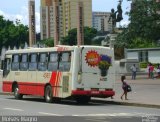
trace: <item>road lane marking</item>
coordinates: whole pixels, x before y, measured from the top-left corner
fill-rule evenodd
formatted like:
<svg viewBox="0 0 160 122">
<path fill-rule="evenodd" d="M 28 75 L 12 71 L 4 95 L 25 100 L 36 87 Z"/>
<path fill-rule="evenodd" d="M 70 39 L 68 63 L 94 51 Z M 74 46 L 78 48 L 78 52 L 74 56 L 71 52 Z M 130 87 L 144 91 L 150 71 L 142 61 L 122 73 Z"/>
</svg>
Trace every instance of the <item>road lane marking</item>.
<svg viewBox="0 0 160 122">
<path fill-rule="evenodd" d="M 134 114 L 128 113 L 107 113 L 105 114 L 88 114 L 88 116 L 109 116 L 113 117 L 120 116 L 118 117 L 123 116 L 134 116 Z"/>
<path fill-rule="evenodd" d="M 0 98 L 0 101 L 7 101 L 16 102 L 14 101 L 19 102 L 27 103 L 26 102 L 26 101 L 19 100 L 13 99 L 4 98 Z"/>
<path fill-rule="evenodd" d="M 51 113 L 41 112 L 37 112 L 40 114 L 46 115 L 57 116 L 63 116 L 63 115 Z"/>
<path fill-rule="evenodd" d="M 77 115 L 75 114 L 71 116 L 91 116 L 89 117 L 95 116 L 100 117 L 105 116 L 103 117 L 107 116 L 105 117 L 109 116 L 107 117 L 113 117 L 120 116 L 118 117 L 123 116 L 129 116 L 127 117 L 133 116 L 137 116 L 135 114 L 129 113 L 100 113 L 96 114 L 97 113 L 93 114 L 83 114 Z"/>
<path fill-rule="evenodd" d="M 6 110 L 8 110 L 19 111 L 23 111 L 25 110 L 13 108 L 2 108 Z"/>
</svg>

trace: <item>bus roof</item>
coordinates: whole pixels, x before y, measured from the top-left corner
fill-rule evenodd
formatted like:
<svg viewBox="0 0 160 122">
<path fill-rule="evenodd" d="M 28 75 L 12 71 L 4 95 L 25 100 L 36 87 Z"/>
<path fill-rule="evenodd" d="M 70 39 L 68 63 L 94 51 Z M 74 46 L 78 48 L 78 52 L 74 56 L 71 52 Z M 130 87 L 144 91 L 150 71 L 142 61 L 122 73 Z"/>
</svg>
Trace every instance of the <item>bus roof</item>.
<svg viewBox="0 0 160 122">
<path fill-rule="evenodd" d="M 9 54 L 24 53 L 31 53 L 35 52 L 36 53 L 41 52 L 45 52 L 60 51 L 71 51 L 77 48 L 94 48 L 92 49 L 96 48 L 103 49 L 114 50 L 109 47 L 97 46 L 84 45 L 78 46 L 74 46 L 60 45 L 55 46 L 57 47 L 52 47 L 38 48 L 34 48 L 30 47 L 26 49 L 9 50 L 5 52 L 7 53 L 5 54 Z"/>
</svg>

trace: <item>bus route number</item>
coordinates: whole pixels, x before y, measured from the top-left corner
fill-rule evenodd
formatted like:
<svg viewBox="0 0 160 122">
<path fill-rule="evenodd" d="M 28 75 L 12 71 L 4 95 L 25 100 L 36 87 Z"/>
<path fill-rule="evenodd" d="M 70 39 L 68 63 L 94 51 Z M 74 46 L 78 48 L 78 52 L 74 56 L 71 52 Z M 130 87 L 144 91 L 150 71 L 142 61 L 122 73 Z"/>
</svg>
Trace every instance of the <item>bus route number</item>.
<svg viewBox="0 0 160 122">
<path fill-rule="evenodd" d="M 50 78 L 51 77 L 51 73 L 44 73 L 43 77 L 46 79 Z"/>
</svg>

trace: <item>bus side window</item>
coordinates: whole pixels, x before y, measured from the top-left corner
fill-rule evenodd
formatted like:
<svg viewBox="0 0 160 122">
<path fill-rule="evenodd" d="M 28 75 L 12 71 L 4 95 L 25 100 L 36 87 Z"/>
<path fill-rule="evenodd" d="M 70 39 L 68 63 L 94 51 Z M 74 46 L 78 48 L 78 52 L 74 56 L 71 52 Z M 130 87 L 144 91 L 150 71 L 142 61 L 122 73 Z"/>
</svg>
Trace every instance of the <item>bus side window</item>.
<svg viewBox="0 0 160 122">
<path fill-rule="evenodd" d="M 47 69 L 47 64 L 48 60 L 47 53 L 43 53 L 39 54 L 38 70 L 40 71 L 46 71 Z"/>
<path fill-rule="evenodd" d="M 59 70 L 61 71 L 65 71 L 63 72 L 68 71 L 70 70 L 71 60 L 71 52 L 64 52 L 63 54 L 62 52 L 61 58 L 59 59 L 61 59 L 59 63 Z"/>
<path fill-rule="evenodd" d="M 36 71 L 37 69 L 37 54 L 30 54 L 29 59 L 29 70 L 32 71 Z"/>
<path fill-rule="evenodd" d="M 11 69 L 14 71 L 18 71 L 19 69 L 19 57 L 21 57 L 17 54 L 16 54 L 12 56 L 12 64 Z"/>
<path fill-rule="evenodd" d="M 23 71 L 27 71 L 28 69 L 28 54 L 22 54 L 21 59 L 20 66 L 20 70 Z"/>
<path fill-rule="evenodd" d="M 6 58 L 4 63 L 3 74 L 4 77 L 8 75 L 10 71 L 11 67 L 11 59 L 7 58 Z"/>
<path fill-rule="evenodd" d="M 58 54 L 56 53 L 50 53 L 49 58 L 48 67 L 48 71 L 57 71 L 58 67 Z"/>
</svg>

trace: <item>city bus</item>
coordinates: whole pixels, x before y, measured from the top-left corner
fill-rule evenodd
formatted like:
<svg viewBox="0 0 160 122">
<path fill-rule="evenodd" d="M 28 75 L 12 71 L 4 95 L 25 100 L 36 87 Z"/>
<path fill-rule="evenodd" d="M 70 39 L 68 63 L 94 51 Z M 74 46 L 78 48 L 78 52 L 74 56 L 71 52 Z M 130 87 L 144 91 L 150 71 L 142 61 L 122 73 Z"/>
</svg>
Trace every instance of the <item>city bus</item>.
<svg viewBox="0 0 160 122">
<path fill-rule="evenodd" d="M 79 103 L 88 103 L 91 99 L 91 97 L 106 98 L 111 97 L 115 95 L 114 87 L 115 79 L 114 50 L 108 47 L 96 46 L 67 46 L 59 45 L 55 47 L 41 48 L 31 48 L 15 50 L 10 50 L 6 51 L 3 69 L 3 87 L 2 85 L 3 92 L 13 92 L 15 99 L 22 99 L 23 95 L 43 96 L 46 102 L 50 103 L 57 99 L 73 99 Z"/>
</svg>

